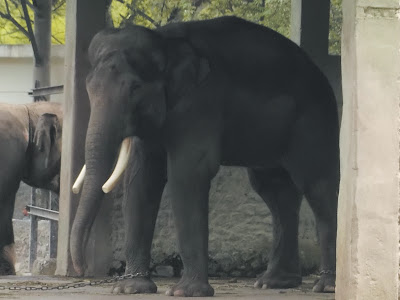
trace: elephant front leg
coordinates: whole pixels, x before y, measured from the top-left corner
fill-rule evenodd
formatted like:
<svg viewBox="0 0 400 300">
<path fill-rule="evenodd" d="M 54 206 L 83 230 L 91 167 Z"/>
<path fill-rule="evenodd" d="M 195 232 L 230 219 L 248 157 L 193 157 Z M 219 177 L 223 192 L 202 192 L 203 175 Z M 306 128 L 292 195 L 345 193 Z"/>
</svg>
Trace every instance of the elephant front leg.
<svg viewBox="0 0 400 300">
<path fill-rule="evenodd" d="M 214 291 L 208 281 L 208 201 L 211 178 L 215 175 L 216 171 L 210 171 L 210 163 L 212 170 L 215 164 L 210 161 L 208 155 L 204 155 L 202 159 L 198 160 L 193 165 L 189 159 L 188 161 L 172 162 L 169 159 L 168 188 L 175 220 L 179 249 L 184 268 L 183 276 L 180 281 L 165 293 L 170 296 L 199 297 L 214 296 Z M 181 155 L 180 158 L 184 158 L 189 155 Z"/>
<path fill-rule="evenodd" d="M 125 274 L 134 274 L 138 273 L 143 274 L 135 278 L 121 281 L 114 285 L 112 292 L 129 294 L 140 293 L 157 293 L 157 287 L 148 274 L 150 261 L 150 252 L 157 215 L 163 190 L 166 180 L 166 158 L 164 152 L 156 149 L 151 145 L 146 144 L 140 140 L 135 140 L 134 150 L 130 159 L 130 166 L 125 175 L 124 182 L 124 193 L 123 208 L 125 231 L 125 245 L 126 267 Z"/>
<path fill-rule="evenodd" d="M 15 193 L 12 193 L 12 195 L 7 197 L 4 196 L 0 198 L 0 275 L 15 275 L 15 268 L 14 268 L 16 256 L 14 246 L 14 236 L 12 222 L 12 218 L 14 207 Z"/>
<path fill-rule="evenodd" d="M 15 262 L 15 258 L 16 254 L 15 253 L 14 244 L 10 244 L 0 248 L 1 253 L 0 260 L 0 276 L 7 275 L 16 275 L 14 266 Z"/>
<path fill-rule="evenodd" d="M 12 223 L 11 218 L 7 220 L 1 220 L 0 227 L 0 267 L 0 275 L 15 275 L 15 268 L 14 268 L 16 256 L 14 246 L 14 239 L 13 234 Z"/>
</svg>

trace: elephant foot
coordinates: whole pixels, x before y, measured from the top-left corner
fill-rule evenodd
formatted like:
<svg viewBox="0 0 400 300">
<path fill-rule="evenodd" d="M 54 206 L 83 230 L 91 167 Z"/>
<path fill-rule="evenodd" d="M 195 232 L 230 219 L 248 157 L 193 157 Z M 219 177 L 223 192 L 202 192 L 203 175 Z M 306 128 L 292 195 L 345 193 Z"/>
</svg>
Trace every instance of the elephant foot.
<svg viewBox="0 0 400 300">
<path fill-rule="evenodd" d="M 322 293 L 334 293 L 335 291 L 335 282 L 336 276 L 335 272 L 331 271 L 322 271 L 320 277 L 315 283 L 313 288 L 313 292 Z"/>
<path fill-rule="evenodd" d="M 282 289 L 298 287 L 302 282 L 302 278 L 300 274 L 296 273 L 290 273 L 283 271 L 276 271 L 274 272 L 270 271 L 266 271 L 262 276 L 258 278 L 254 285 L 255 288 L 270 289 Z"/>
<path fill-rule="evenodd" d="M 187 297 L 210 297 L 214 295 L 214 290 L 211 286 L 207 281 L 202 281 L 197 279 L 193 280 L 193 279 L 190 280 L 186 279 L 186 280 L 182 278 L 179 283 L 174 286 L 168 290 L 167 289 L 166 296 Z"/>
<path fill-rule="evenodd" d="M 116 283 L 114 285 L 112 289 L 112 293 L 117 294 L 146 294 L 157 293 L 157 287 L 155 283 L 149 278 L 145 277 L 139 277 L 131 279 L 126 279 Z"/>
</svg>

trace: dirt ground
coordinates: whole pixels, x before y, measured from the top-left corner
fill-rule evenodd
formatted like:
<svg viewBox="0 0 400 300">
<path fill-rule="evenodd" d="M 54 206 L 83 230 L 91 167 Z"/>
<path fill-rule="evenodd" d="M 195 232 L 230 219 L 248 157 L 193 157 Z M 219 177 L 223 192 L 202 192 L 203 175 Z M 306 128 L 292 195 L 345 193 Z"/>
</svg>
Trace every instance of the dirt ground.
<svg viewBox="0 0 400 300">
<path fill-rule="evenodd" d="M 0 299 L 7 299 L 11 300 L 16 299 L 80 299 L 87 300 L 92 299 L 100 300 L 119 299 L 152 300 L 172 299 L 164 294 L 169 286 L 175 283 L 179 279 L 168 279 L 156 278 L 154 279 L 158 287 L 158 293 L 151 295 L 114 295 L 110 293 L 112 284 L 104 284 L 100 286 L 89 286 L 78 288 L 73 288 L 62 290 L 41 291 L 15 290 L 10 290 L 9 287 L 19 288 L 23 288 L 27 286 L 32 286 L 36 287 L 45 285 L 49 287 L 53 287 L 79 281 L 71 278 L 51 277 L 36 276 L 30 277 L 7 276 L 9 277 L 0 277 Z M 244 278 L 211 279 L 210 282 L 215 290 L 215 294 L 214 298 L 228 300 L 236 299 L 273 300 L 331 300 L 335 299 L 334 294 L 316 294 L 311 291 L 312 285 L 315 278 L 309 277 L 304 279 L 303 285 L 299 289 L 279 290 L 262 290 L 253 288 L 254 279 Z M 196 298 L 199 299 L 211 299 L 209 298 Z"/>
</svg>

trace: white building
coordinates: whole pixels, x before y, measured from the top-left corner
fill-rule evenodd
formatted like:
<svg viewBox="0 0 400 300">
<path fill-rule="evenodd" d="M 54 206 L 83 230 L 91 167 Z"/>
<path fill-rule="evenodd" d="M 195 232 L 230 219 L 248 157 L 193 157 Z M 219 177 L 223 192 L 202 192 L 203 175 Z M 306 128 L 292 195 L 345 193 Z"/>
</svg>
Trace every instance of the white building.
<svg viewBox="0 0 400 300">
<path fill-rule="evenodd" d="M 33 101 L 32 97 L 27 94 L 33 88 L 33 53 L 31 45 L 27 44 L 28 45 L 0 45 L 0 103 L 25 103 Z M 62 85 L 64 82 L 64 45 L 53 45 L 51 51 L 51 85 Z M 63 99 L 63 94 L 59 94 L 51 96 L 51 101 L 61 102 Z"/>
</svg>

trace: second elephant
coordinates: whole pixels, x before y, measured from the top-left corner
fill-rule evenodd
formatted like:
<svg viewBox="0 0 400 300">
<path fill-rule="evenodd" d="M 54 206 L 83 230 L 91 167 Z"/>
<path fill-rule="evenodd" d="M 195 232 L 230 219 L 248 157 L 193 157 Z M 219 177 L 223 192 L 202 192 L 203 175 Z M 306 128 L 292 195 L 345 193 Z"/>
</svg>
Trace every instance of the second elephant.
<svg viewBox="0 0 400 300">
<path fill-rule="evenodd" d="M 45 102 L 36 102 L 23 105 L 0 104 L 0 275 L 15 275 L 15 261 L 14 236 L 12 222 L 16 193 L 22 181 L 33 187 L 42 188 L 58 193 L 60 184 L 59 177 L 61 158 L 61 144 L 63 113 L 61 104 Z"/>
</svg>

